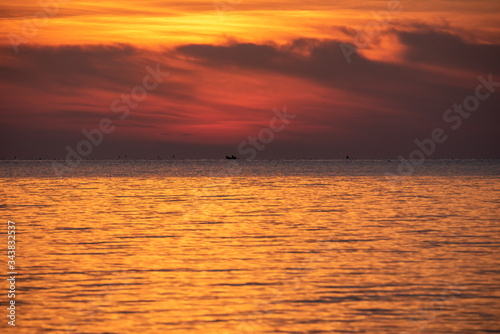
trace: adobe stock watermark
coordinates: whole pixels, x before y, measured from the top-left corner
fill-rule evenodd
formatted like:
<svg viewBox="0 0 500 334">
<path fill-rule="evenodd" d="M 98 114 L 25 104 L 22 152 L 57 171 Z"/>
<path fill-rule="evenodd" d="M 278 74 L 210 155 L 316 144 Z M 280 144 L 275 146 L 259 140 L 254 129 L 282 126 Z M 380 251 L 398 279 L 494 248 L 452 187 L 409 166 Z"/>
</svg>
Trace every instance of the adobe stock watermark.
<svg viewBox="0 0 500 334">
<path fill-rule="evenodd" d="M 366 23 L 363 31 L 355 28 L 356 34 L 353 39 L 354 45 L 342 42 L 339 46 L 348 64 L 352 61 L 351 57 L 354 53 L 358 53 L 360 48 L 361 49 L 367 48 L 374 38 L 381 34 L 383 28 L 388 26 L 392 20 L 393 14 L 397 14 L 403 12 L 403 7 L 400 0 L 389 0 L 387 4 L 387 10 L 381 11 L 379 12 L 371 11 L 370 14 L 374 19 Z M 410 2 L 414 0 L 407 0 Z"/>
<path fill-rule="evenodd" d="M 425 162 L 426 158 L 431 156 L 435 151 L 438 144 L 442 144 L 448 139 L 448 135 L 446 131 L 440 127 L 436 127 L 431 132 L 429 137 L 422 140 L 417 139 L 413 140 L 417 148 L 409 154 L 408 161 L 403 155 L 399 155 L 398 175 L 387 171 L 384 175 L 394 188 L 395 183 L 402 181 L 402 177 L 407 176 L 411 176 L 415 171 L 415 167 L 421 165 Z M 474 93 L 466 97 L 461 104 L 455 103 L 452 108 L 445 110 L 442 117 L 444 122 L 450 125 L 451 129 L 454 131 L 458 130 L 462 125 L 464 120 L 469 118 L 473 113 L 479 109 L 481 101 L 487 100 L 495 91 L 495 87 L 500 87 L 500 83 L 493 80 L 492 74 L 489 74 L 486 79 L 482 76 L 477 77 L 480 83 L 477 85 Z"/>
<path fill-rule="evenodd" d="M 7 237 L 8 259 L 11 260 L 7 262 L 7 276 L 10 277 L 6 279 L 9 285 L 9 289 L 7 295 L 10 300 L 8 304 L 7 311 L 8 312 L 7 317 L 9 319 L 8 324 L 11 326 L 15 326 L 16 318 L 16 277 L 17 273 L 16 262 L 15 263 L 16 257 L 16 237 L 15 222 L 8 220 L 7 223 Z"/>
<path fill-rule="evenodd" d="M 23 24 L 21 28 L 20 35 L 12 32 L 7 36 L 16 54 L 20 52 L 18 46 L 24 43 L 28 43 L 30 39 L 33 39 L 38 33 L 38 29 L 47 26 L 49 22 L 49 18 L 52 18 L 58 14 L 61 6 L 69 2 L 71 0 L 51 0 L 45 1 L 39 0 L 38 3 L 41 10 L 35 12 L 31 18 L 23 18 Z"/>
<path fill-rule="evenodd" d="M 213 3 L 215 9 L 217 14 L 218 14 L 220 20 L 224 20 L 224 13 L 231 11 L 233 11 L 237 6 L 241 4 L 242 0 L 214 0 Z"/>
<path fill-rule="evenodd" d="M 275 116 L 271 119 L 269 123 L 269 127 L 263 128 L 259 131 L 257 137 L 253 136 L 247 136 L 248 141 L 244 141 L 239 144 L 238 149 L 238 153 L 242 155 L 251 154 L 246 160 L 254 160 L 257 155 L 257 150 L 260 151 L 264 150 L 267 144 L 271 143 L 274 139 L 274 134 L 283 131 L 288 124 L 294 119 L 298 116 L 287 112 L 287 107 L 284 105 L 282 113 L 275 108 L 271 109 Z"/>
<path fill-rule="evenodd" d="M 55 173 L 60 177 L 66 172 L 70 172 L 72 168 L 78 167 L 83 159 L 88 156 L 93 152 L 94 147 L 98 147 L 102 142 L 104 138 L 104 134 L 110 134 L 114 131 L 116 127 L 111 119 L 106 117 L 101 119 L 97 126 L 89 131 L 85 129 L 81 132 L 86 138 L 79 141 L 76 146 L 76 150 L 67 144 L 66 149 L 67 153 L 65 163 L 52 162 L 52 167 Z M 145 100 L 149 92 L 157 88 L 169 74 L 160 70 L 160 65 L 156 64 L 156 70 L 146 65 L 147 74 L 143 77 L 142 84 L 136 86 L 131 89 L 130 94 L 121 94 L 120 98 L 115 98 L 110 105 L 110 109 L 113 113 L 117 113 L 119 120 L 123 120 L 127 118 L 131 110 L 136 109 L 140 102 Z"/>
</svg>

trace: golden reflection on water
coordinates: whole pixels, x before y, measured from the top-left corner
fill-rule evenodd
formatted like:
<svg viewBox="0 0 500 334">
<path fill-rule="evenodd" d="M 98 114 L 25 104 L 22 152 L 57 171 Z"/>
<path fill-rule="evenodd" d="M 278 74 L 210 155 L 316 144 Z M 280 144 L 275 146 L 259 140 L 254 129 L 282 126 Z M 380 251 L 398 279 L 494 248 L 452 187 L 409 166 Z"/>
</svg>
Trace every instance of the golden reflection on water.
<svg viewBox="0 0 500 334">
<path fill-rule="evenodd" d="M 0 327 L 10 332 L 35 333 L 46 331 L 57 333 L 326 333 L 346 332 L 363 333 L 449 333 L 499 329 L 498 312 L 500 306 L 499 235 L 499 180 L 495 177 L 414 176 L 394 191 L 388 188 L 383 177 L 375 176 L 282 177 L 278 176 L 251 176 L 230 178 L 186 177 L 148 178 L 143 177 L 3 178 L 2 183 L 4 192 L 3 217 L 16 222 L 18 279 L 17 288 L 18 317 L 16 329 L 8 328 L 4 318 Z"/>
</svg>

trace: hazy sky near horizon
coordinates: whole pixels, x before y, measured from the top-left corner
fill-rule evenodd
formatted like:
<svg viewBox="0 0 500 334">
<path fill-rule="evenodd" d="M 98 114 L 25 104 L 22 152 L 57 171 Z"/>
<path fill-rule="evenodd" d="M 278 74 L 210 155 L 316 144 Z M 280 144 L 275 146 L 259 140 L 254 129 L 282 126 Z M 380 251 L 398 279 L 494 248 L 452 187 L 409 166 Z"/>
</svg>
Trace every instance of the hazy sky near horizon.
<svg viewBox="0 0 500 334">
<path fill-rule="evenodd" d="M 448 122 L 443 117 L 447 110 L 475 93 L 479 75 L 500 83 L 500 0 L 330 1 L 247 1 L 102 1 L 97 3 L 84 1 L 48 0 L 45 10 L 37 1 L 0 1 L 0 6 L 0 97 L 1 137 L 0 158 L 64 158 L 68 145 L 76 149 L 79 141 L 86 139 L 82 131 L 96 129 L 103 118 L 112 119 L 114 131 L 103 135 L 102 142 L 85 158 L 114 158 L 122 154 L 132 158 L 178 157 L 183 158 L 220 158 L 226 155 L 241 155 L 237 146 L 268 127 L 274 116 L 273 107 L 297 115 L 259 152 L 256 158 L 343 158 L 346 154 L 361 158 L 395 158 L 401 154 L 406 157 L 416 148 L 414 140 L 429 138 L 434 128 L 442 128 L 448 138 L 430 157 L 500 158 L 500 87 L 479 103 L 479 107 L 459 124 L 455 113 L 448 114 Z M 169 73 L 157 87 L 149 89 L 145 98 L 127 103 L 120 100 L 143 84 L 148 66 Z M 127 117 L 120 120 L 120 111 L 129 108 Z M 151 76 L 148 85 L 155 86 Z"/>
</svg>

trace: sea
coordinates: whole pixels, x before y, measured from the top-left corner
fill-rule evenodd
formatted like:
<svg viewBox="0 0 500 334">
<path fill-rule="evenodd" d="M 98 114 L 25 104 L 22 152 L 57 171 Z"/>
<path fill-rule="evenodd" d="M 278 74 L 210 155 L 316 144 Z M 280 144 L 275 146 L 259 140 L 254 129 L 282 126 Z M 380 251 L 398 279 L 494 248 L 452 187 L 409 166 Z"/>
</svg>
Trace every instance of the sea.
<svg viewBox="0 0 500 334">
<path fill-rule="evenodd" d="M 62 173 L 55 173 L 53 161 L 0 161 L 1 262 L 0 333 L 201 333 L 205 334 L 324 333 L 500 333 L 500 160 L 428 160 L 420 165 L 407 165 L 395 160 L 89 160 L 76 162 Z M 15 227 L 15 257 L 7 257 L 9 225 Z M 10 322 L 8 308 L 15 299 L 15 328 Z M 15 297 L 9 297 L 9 279 L 15 276 Z M 8 260 L 16 263 L 10 269 Z"/>
</svg>

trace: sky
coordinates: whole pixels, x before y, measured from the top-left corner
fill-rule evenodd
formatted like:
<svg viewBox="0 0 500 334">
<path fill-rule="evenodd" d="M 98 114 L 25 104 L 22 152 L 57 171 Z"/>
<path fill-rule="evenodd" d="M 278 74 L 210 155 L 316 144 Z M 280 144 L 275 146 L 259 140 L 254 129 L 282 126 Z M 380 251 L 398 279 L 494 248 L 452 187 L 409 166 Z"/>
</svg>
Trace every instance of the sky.
<svg viewBox="0 0 500 334">
<path fill-rule="evenodd" d="M 85 159 L 142 158 L 222 158 L 226 155 L 260 159 L 335 159 L 344 157 L 394 159 L 400 156 L 408 158 L 421 142 L 428 143 L 427 158 L 500 158 L 500 0 L 398 0 L 375 1 L 355 0 L 251 1 L 247 0 L 201 1 L 107 1 L 95 2 L 63 0 L 9 1 L 0 0 L 0 23 L 0 159 L 63 159 L 72 150 Z M 453 108 L 469 102 L 470 112 Z M 481 99 L 477 98 L 478 84 L 490 81 L 489 87 L 479 87 Z M 435 129 L 441 129 L 440 141 L 432 139 Z"/>
</svg>

